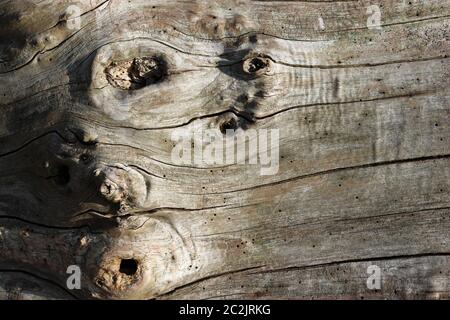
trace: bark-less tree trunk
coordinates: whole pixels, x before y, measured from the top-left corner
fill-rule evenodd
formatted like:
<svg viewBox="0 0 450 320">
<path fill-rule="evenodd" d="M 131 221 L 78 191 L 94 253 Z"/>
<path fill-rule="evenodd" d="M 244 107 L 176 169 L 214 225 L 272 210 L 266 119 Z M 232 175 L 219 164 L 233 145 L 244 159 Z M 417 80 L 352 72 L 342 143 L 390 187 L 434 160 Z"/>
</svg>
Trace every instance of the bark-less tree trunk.
<svg viewBox="0 0 450 320">
<path fill-rule="evenodd" d="M 0 298 L 142 298 L 449 298 L 450 256 L 449 164 L 450 0 L 260 1 L 44 1 L 0 1 Z M 261 175 L 261 164 L 179 164 L 173 160 L 174 132 L 198 133 L 208 129 L 236 129 L 235 135 L 279 129 L 279 171 L 275 174 Z M 77 265 L 81 271 L 81 290 L 67 289 L 68 266 Z M 380 270 L 381 289 L 375 290 L 366 284 L 373 265 Z M 224 134 L 226 142 L 235 136 Z"/>
</svg>

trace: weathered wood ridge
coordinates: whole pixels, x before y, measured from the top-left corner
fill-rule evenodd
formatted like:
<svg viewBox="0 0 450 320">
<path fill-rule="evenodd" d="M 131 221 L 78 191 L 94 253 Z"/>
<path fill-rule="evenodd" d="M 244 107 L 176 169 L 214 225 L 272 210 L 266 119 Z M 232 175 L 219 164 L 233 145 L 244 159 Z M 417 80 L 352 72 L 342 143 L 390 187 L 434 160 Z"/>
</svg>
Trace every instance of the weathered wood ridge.
<svg viewBox="0 0 450 320">
<path fill-rule="evenodd" d="M 0 298 L 22 299 L 59 298 L 137 298 L 141 299 L 224 298 L 450 298 L 450 125 L 450 0 L 275 1 L 43 1 L 0 1 Z M 180 165 L 173 162 L 173 130 L 196 132 L 209 128 L 264 129 L 279 129 L 279 171 L 275 175 L 261 175 L 257 165 Z M 69 290 L 66 286 L 68 265 L 81 267 L 81 290 Z M 381 268 L 381 290 L 370 290 L 366 284 L 370 264 Z M 378 4 L 381 14 L 381 28 L 368 28 L 369 6 Z M 81 11 L 74 15 L 73 5 Z"/>
</svg>

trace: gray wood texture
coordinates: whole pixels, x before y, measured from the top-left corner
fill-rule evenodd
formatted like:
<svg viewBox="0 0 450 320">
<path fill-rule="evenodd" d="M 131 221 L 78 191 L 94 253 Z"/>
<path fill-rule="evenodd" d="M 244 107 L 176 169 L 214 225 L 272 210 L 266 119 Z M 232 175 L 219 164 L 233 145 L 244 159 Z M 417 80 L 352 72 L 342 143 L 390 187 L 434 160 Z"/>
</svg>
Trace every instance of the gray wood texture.
<svg viewBox="0 0 450 320">
<path fill-rule="evenodd" d="M 88 298 L 111 299 L 450 299 L 450 58 L 450 0 L 308 1 L 148 1 L 141 0 L 27 1 L 0 1 L 0 299 L 65 299 Z M 259 165 L 181 165 L 173 162 L 173 131 L 183 129 L 192 132 L 218 128 L 230 122 L 242 130 L 279 129 L 279 171 L 273 175 L 261 175 Z M 367 268 L 373 264 L 381 269 L 381 288 L 373 291 L 367 287 Z M 81 290 L 69 290 L 66 284 L 70 264 L 81 268 Z M 369 6 L 379 5 L 381 28 L 368 28 Z M 123 260 L 137 262 L 132 274 L 123 269 Z M 261 65 L 254 71 L 253 58 Z"/>
</svg>

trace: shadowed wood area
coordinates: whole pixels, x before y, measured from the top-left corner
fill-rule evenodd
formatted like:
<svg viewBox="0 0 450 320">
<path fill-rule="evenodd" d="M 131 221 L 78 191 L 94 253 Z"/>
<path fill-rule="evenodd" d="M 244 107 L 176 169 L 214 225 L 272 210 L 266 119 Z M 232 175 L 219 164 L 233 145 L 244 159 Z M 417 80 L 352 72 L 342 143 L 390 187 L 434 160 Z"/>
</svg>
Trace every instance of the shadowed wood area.
<svg viewBox="0 0 450 320">
<path fill-rule="evenodd" d="M 450 299 L 450 0 L 308 1 L 173 1 L 115 0 L 69 1 L 0 1 L 0 299 Z M 238 143 L 234 136 L 224 133 L 230 128 L 261 148 L 261 139 L 248 133 L 278 130 L 278 139 L 265 147 L 280 162 L 273 174 L 263 174 L 259 163 L 178 163 L 174 157 L 176 133 L 194 135 L 214 128 L 225 142 Z M 68 288 L 68 266 L 79 266 L 81 288 Z M 369 287 L 371 265 L 379 268 L 380 288 Z M 261 155 L 248 149 L 247 160 Z M 189 152 L 199 150 L 194 137 Z"/>
</svg>

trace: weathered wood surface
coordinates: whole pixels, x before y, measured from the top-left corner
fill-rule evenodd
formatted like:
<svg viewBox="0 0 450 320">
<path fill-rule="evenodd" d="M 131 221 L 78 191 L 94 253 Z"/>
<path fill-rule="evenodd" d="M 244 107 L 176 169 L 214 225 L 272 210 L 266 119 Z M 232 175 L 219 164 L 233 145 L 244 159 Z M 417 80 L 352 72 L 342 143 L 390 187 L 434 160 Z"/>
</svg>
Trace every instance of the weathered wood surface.
<svg viewBox="0 0 450 320">
<path fill-rule="evenodd" d="M 449 298 L 450 260 L 450 126 L 450 0 L 375 1 L 117 1 L 27 1 L 0 1 L 0 299 L 116 298 L 163 299 L 203 298 L 355 298 Z M 180 165 L 173 163 L 171 133 L 181 128 L 192 132 L 220 126 L 232 118 L 240 129 L 280 129 L 280 167 L 276 175 L 262 175 L 256 165 Z M 156 57 L 161 68 L 144 87 L 138 74 L 118 80 L 120 69 L 137 64 L 133 58 Z M 79 265 L 82 272 L 81 290 L 66 289 L 67 266 Z M 370 291 L 366 285 L 368 265 L 381 267 L 382 289 Z M 367 28 L 367 8 L 375 3 L 381 9 L 381 29 Z M 245 72 L 247 60 L 259 54 L 268 65 L 253 76 Z M 120 271 L 120 259 L 134 259 L 139 265 L 132 276 Z M 69 15 L 71 4 L 81 9 L 79 16 Z M 123 188 L 112 194 L 110 178 Z"/>
</svg>

